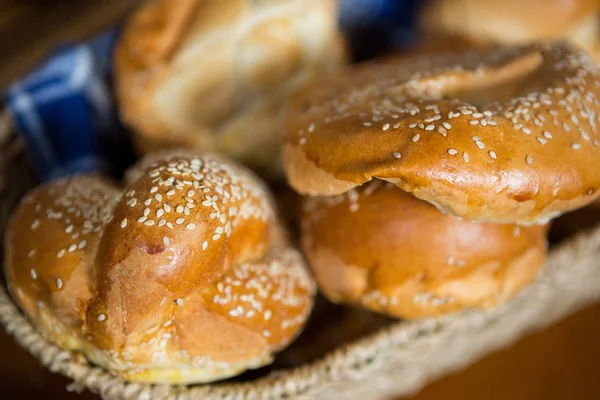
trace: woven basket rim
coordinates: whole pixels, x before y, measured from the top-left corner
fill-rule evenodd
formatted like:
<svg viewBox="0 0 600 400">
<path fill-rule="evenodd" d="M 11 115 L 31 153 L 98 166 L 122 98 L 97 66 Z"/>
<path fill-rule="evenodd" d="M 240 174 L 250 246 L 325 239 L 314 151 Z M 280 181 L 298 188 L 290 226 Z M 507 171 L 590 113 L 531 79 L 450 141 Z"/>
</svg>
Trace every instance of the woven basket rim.
<svg viewBox="0 0 600 400">
<path fill-rule="evenodd" d="M 12 300 L 3 283 L 0 287 L 0 318 L 6 330 L 10 333 L 33 355 L 53 372 L 58 372 L 76 381 L 72 387 L 77 390 L 86 387 L 97 393 L 109 393 L 111 388 L 116 389 L 122 396 L 109 398 L 147 398 L 142 394 L 155 393 L 160 395 L 149 398 L 175 398 L 187 391 L 199 391 L 202 396 L 214 396 L 214 398 L 229 398 L 232 394 L 239 395 L 260 390 L 270 394 L 264 399 L 280 399 L 303 394 L 313 387 L 335 381 L 341 376 L 359 374 L 361 369 L 366 369 L 374 358 L 403 345 L 416 338 L 438 333 L 449 324 L 455 323 L 460 319 L 481 317 L 490 312 L 473 310 L 439 317 L 412 321 L 399 321 L 342 346 L 332 351 L 315 361 L 293 368 L 276 371 L 266 376 L 250 382 L 219 383 L 186 387 L 153 385 L 128 382 L 102 368 L 85 361 L 82 357 L 61 349 L 43 336 Z M 541 275 L 548 274 L 569 259 L 565 254 L 579 247 L 592 246 L 600 249 L 600 225 L 592 231 L 582 233 L 551 249 L 548 264 Z M 526 296 L 537 288 L 539 280 L 523 291 L 518 297 Z"/>
<path fill-rule="evenodd" d="M 164 386 L 128 382 L 104 369 L 88 362 L 81 355 L 64 351 L 44 337 L 11 299 L 4 284 L 0 284 L 0 318 L 7 332 L 11 333 L 19 343 L 53 372 L 61 373 L 74 381 L 70 388 L 76 390 L 87 388 L 110 400 L 133 399 L 197 399 L 201 398 L 222 399 L 236 398 L 243 399 L 278 399 L 304 395 L 341 381 L 357 381 L 377 371 L 377 364 L 384 360 L 395 363 L 402 358 L 402 351 L 416 342 L 426 342 L 437 335 L 442 337 L 456 325 L 492 324 L 514 313 L 519 301 L 540 298 L 548 285 L 560 286 L 561 272 L 567 271 L 571 275 L 569 265 L 579 257 L 600 253 L 600 224 L 593 230 L 581 233 L 551 248 L 546 266 L 537 281 L 527 287 L 514 299 L 497 309 L 490 311 L 471 310 L 460 313 L 413 321 L 399 321 L 340 346 L 317 360 L 292 368 L 273 371 L 268 375 L 249 382 L 223 382 L 188 387 Z M 594 296 L 582 294 L 569 308 L 550 316 L 526 323 L 519 334 L 551 323 L 600 295 L 600 288 L 594 288 Z M 0 143 L 11 142 L 7 137 L 15 133 L 6 131 L 11 125 L 0 123 Z M 475 355 L 481 356 L 498 347 L 495 342 Z M 424 377 L 414 385 L 413 390 L 426 381 Z M 23 145 L 16 150 L 23 156 Z M 3 146 L 0 151 L 5 153 L 7 146 Z M 7 188 L 0 188 L 3 193 Z M 456 359 L 456 366 L 461 363 Z"/>
</svg>

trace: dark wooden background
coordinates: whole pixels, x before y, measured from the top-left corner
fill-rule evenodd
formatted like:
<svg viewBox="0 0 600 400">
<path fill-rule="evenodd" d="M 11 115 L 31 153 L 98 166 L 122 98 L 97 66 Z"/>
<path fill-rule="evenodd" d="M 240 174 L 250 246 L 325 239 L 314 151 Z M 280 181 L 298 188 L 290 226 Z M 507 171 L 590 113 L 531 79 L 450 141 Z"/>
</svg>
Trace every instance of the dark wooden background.
<svg viewBox="0 0 600 400">
<path fill-rule="evenodd" d="M 510 348 L 491 355 L 458 374 L 446 377 L 432 384 L 412 400 L 455 400 L 476 399 L 545 400 L 600 399 L 600 305 L 595 305 L 584 310 L 545 331 L 527 336 Z M 119 20 L 140 1 L 135 0 L 0 0 L 0 88 L 29 69 L 56 43 L 65 40 L 83 38 Z M 99 399 L 89 392 L 81 394 L 66 393 L 65 388 L 69 381 L 45 370 L 0 329 L 0 399 L 59 399 L 70 400 Z"/>
</svg>

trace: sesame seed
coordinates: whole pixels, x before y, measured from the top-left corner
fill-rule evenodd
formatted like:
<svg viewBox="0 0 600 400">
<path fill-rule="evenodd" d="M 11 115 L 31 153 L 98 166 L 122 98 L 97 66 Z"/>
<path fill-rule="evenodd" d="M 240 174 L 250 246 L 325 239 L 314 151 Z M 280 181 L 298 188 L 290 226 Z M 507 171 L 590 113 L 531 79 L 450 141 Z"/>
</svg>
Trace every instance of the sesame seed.
<svg viewBox="0 0 600 400">
<path fill-rule="evenodd" d="M 311 133 L 313 132 L 315 128 L 315 124 L 313 123 L 311 123 L 308 128 L 308 132 Z"/>
<path fill-rule="evenodd" d="M 539 137 L 536 138 L 540 144 L 545 145 L 547 142 L 547 140 L 543 138 Z"/>
<path fill-rule="evenodd" d="M 63 257 L 66 252 L 64 249 L 60 249 L 57 253 L 58 254 L 56 254 L 58 258 L 59 258 Z"/>
<path fill-rule="evenodd" d="M 78 249 L 80 249 L 80 250 L 86 247 L 87 243 L 87 241 L 86 240 L 82 240 L 78 245 Z"/>
<path fill-rule="evenodd" d="M 156 215 L 158 218 L 162 217 L 163 213 L 164 215 L 164 210 L 162 209 L 158 209 L 156 213 Z"/>
<path fill-rule="evenodd" d="M 186 225 L 186 229 L 191 230 L 195 229 L 196 225 L 194 223 L 190 223 Z"/>
<path fill-rule="evenodd" d="M 369 127 L 373 124 L 370 122 L 363 122 L 363 126 L 368 127 Z"/>
<path fill-rule="evenodd" d="M 416 134 L 416 135 L 412 137 L 412 141 L 415 142 L 417 142 L 420 138 L 420 134 Z"/>
<path fill-rule="evenodd" d="M 56 285 L 58 289 L 61 289 L 63 285 L 63 282 L 61 278 L 57 278 L 56 281 Z"/>
<path fill-rule="evenodd" d="M 68 249 L 69 254 L 70 253 L 76 250 L 77 246 L 76 244 L 71 244 Z"/>
<path fill-rule="evenodd" d="M 152 194 L 158 191 L 158 187 L 154 186 L 150 189 L 150 193 Z"/>
<path fill-rule="evenodd" d="M 167 212 L 171 212 L 171 208 L 169 203 L 165 203 L 163 206 L 164 210 Z"/>
<path fill-rule="evenodd" d="M 531 165 L 533 161 L 533 157 L 531 155 L 527 155 L 526 158 L 526 160 L 527 164 Z"/>
<path fill-rule="evenodd" d="M 425 128 L 426 131 L 431 131 L 435 129 L 435 126 L 432 124 L 428 125 Z"/>
<path fill-rule="evenodd" d="M 492 159 L 496 160 L 497 158 L 497 157 L 496 153 L 492 150 L 489 151 L 489 155 Z"/>
<path fill-rule="evenodd" d="M 578 143 L 573 143 L 571 147 L 575 150 L 577 150 L 581 148 L 581 145 Z"/>
<path fill-rule="evenodd" d="M 66 227 L 65 232 L 68 234 L 70 234 L 72 231 L 74 227 L 73 225 L 70 225 Z"/>
<path fill-rule="evenodd" d="M 467 155 L 469 154 L 465 152 L 464 151 L 463 156 L 464 161 L 468 163 L 470 159 L 469 155 Z"/>
<path fill-rule="evenodd" d="M 481 149 L 484 149 L 485 148 L 485 144 L 481 141 L 477 141 L 475 142 L 477 146 L 478 147 Z"/>
<path fill-rule="evenodd" d="M 476 142 L 481 140 L 480 137 L 476 136 L 472 136 L 472 140 Z"/>
<path fill-rule="evenodd" d="M 155 223 L 155 221 L 153 220 L 148 220 L 143 223 L 147 226 L 153 226 Z"/>
<path fill-rule="evenodd" d="M 445 121 L 443 122 L 442 123 L 443 127 L 448 130 L 450 130 L 452 126 L 451 125 L 451 124 Z"/>
<path fill-rule="evenodd" d="M 37 274 L 35 270 L 36 269 L 31 268 L 30 270 L 30 274 L 32 279 L 35 280 L 37 279 Z"/>
<path fill-rule="evenodd" d="M 168 246 L 170 243 L 170 241 L 168 237 L 164 236 L 163 239 L 163 243 Z"/>
<path fill-rule="evenodd" d="M 543 134 L 547 139 L 551 139 L 552 137 L 552 136 L 549 132 L 545 131 Z"/>
<path fill-rule="evenodd" d="M 151 204 L 152 203 L 152 199 L 146 199 L 143 204 L 147 206 Z"/>
<path fill-rule="evenodd" d="M 127 218 L 124 218 L 121 222 L 120 226 L 122 227 L 120 228 L 125 228 L 127 225 Z"/>
<path fill-rule="evenodd" d="M 147 217 L 150 213 L 150 209 L 149 208 L 145 208 L 143 212 L 143 216 Z"/>
<path fill-rule="evenodd" d="M 394 158 L 399 159 L 401 158 L 401 153 L 399 152 L 394 152 L 393 155 Z"/>
<path fill-rule="evenodd" d="M 479 120 L 471 120 L 470 119 L 469 124 L 473 126 L 479 124 Z"/>
<path fill-rule="evenodd" d="M 100 322 L 104 321 L 106 318 L 107 317 L 103 314 L 99 314 L 97 317 L 97 321 Z"/>
<path fill-rule="evenodd" d="M 179 298 L 175 300 L 175 303 L 179 306 L 181 306 L 183 304 L 183 300 L 180 298 Z"/>
<path fill-rule="evenodd" d="M 145 216 L 141 216 L 143 217 L 138 218 L 137 222 L 140 223 L 144 223 L 142 222 L 146 221 L 147 217 Z"/>
<path fill-rule="evenodd" d="M 37 228 L 39 225 L 39 220 L 35 219 L 31 225 L 31 229 L 33 230 L 37 229 Z"/>
<path fill-rule="evenodd" d="M 414 128 L 417 127 L 417 123 L 411 123 L 407 126 L 410 128 Z"/>
<path fill-rule="evenodd" d="M 176 219 L 175 223 L 179 225 L 184 224 L 182 223 L 186 220 L 183 218 L 180 218 Z"/>
<path fill-rule="evenodd" d="M 177 192 L 174 190 L 169 190 L 166 194 L 167 196 L 171 196 L 175 194 Z"/>
<path fill-rule="evenodd" d="M 203 241 L 202 246 L 202 250 L 206 250 L 208 246 L 208 242 L 207 241 Z"/>
<path fill-rule="evenodd" d="M 447 150 L 448 154 L 453 155 L 455 155 L 459 152 L 455 149 L 451 148 Z"/>
<path fill-rule="evenodd" d="M 156 194 L 155 194 L 154 198 L 157 200 L 155 201 L 162 202 L 162 195 L 158 193 Z"/>
<path fill-rule="evenodd" d="M 385 131 L 389 129 L 390 128 L 390 124 L 388 123 L 387 123 L 383 125 L 382 130 Z"/>
</svg>

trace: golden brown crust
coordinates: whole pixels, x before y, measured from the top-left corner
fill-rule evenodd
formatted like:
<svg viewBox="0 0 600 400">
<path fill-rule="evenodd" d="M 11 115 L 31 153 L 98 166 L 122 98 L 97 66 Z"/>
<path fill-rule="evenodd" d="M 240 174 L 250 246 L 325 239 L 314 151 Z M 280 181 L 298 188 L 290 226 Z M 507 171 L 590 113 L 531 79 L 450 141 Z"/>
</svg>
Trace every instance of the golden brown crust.
<svg viewBox="0 0 600 400">
<path fill-rule="evenodd" d="M 320 288 L 332 301 L 352 304 L 397 317 L 416 318 L 457 311 L 467 308 L 491 308 L 510 298 L 535 278 L 544 263 L 546 253 L 545 226 L 526 227 L 472 222 L 441 214 L 435 207 L 408 194 L 391 184 L 376 180 L 338 196 L 304 198 L 302 210 L 302 245 Z"/>
<path fill-rule="evenodd" d="M 247 163 L 254 168 L 273 173 L 273 166 L 279 167 L 279 149 L 283 132 L 283 116 L 289 96 L 317 76 L 330 74 L 342 68 L 346 60 L 345 47 L 336 23 L 336 2 L 332 0 L 281 0 L 265 3 L 246 0 L 209 1 L 187 0 L 156 0 L 150 2 L 131 18 L 117 47 L 115 62 L 116 89 L 122 116 L 126 124 L 133 128 L 136 148 L 143 154 L 171 147 L 183 146 L 224 153 Z"/>
<path fill-rule="evenodd" d="M 542 39 L 553 38 L 562 38 L 567 39 L 589 51 L 596 45 L 598 32 L 597 17 L 600 10 L 600 3 L 596 0 L 501 0 L 430 0 L 425 3 L 419 18 L 419 24 L 424 31 L 465 37 L 471 40 L 504 44 L 522 44 Z"/>
<path fill-rule="evenodd" d="M 600 171 L 596 167 L 600 152 L 600 73 L 590 58 L 574 50 L 565 43 L 543 43 L 535 45 L 492 50 L 481 53 L 469 52 L 367 64 L 355 68 L 335 79 L 318 83 L 299 94 L 294 104 L 294 116 L 288 124 L 284 165 L 290 185 L 304 195 L 335 195 L 375 178 L 384 179 L 449 213 L 472 220 L 521 224 L 544 223 L 557 215 L 590 203 L 600 194 Z"/>
<path fill-rule="evenodd" d="M 310 311 L 314 286 L 304 267 L 301 256 L 290 246 L 276 216 L 267 190 L 252 174 L 218 156 L 179 151 L 156 155 L 138 165 L 124 191 L 100 177 L 86 176 L 64 179 L 34 190 L 20 205 L 12 217 L 7 231 L 5 269 L 14 297 L 44 334 L 64 348 L 82 351 L 95 362 L 130 379 L 162 383 L 193 383 L 223 378 L 269 363 L 273 353 L 285 346 L 299 333 Z"/>
</svg>

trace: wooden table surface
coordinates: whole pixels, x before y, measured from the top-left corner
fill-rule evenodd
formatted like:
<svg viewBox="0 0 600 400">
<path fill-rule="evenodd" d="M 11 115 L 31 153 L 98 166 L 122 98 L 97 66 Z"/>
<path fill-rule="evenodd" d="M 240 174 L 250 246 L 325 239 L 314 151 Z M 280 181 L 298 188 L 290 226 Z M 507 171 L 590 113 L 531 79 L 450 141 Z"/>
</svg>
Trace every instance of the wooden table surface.
<svg viewBox="0 0 600 400">
<path fill-rule="evenodd" d="M 442 399 L 446 400 L 487 399 L 533 400 L 600 399 L 600 368 L 596 365 L 600 357 L 600 304 L 585 309 L 545 331 L 527 336 L 511 347 L 491 355 L 461 372 L 433 383 L 410 399 L 417 400 Z M 41 0 L 0 0 L 0 88 L 4 86 L 39 60 L 53 44 L 64 40 L 85 37 L 117 20 L 135 5 L 140 0 L 104 0 L 92 2 L 77 0 L 47 1 Z M 0 330 L 0 399 L 95 399 L 99 398 L 88 392 L 77 394 L 66 392 L 67 379 L 44 370 L 39 363 L 19 347 L 4 331 Z"/>
</svg>

